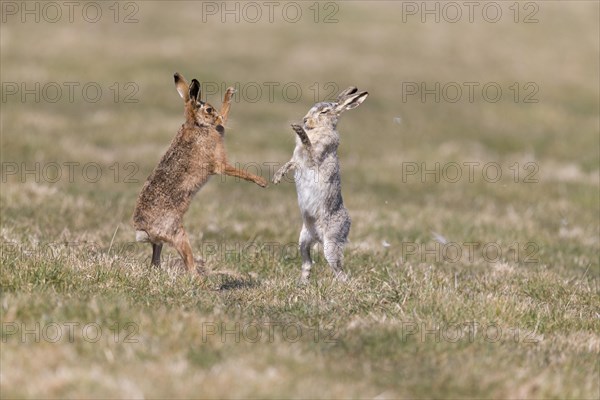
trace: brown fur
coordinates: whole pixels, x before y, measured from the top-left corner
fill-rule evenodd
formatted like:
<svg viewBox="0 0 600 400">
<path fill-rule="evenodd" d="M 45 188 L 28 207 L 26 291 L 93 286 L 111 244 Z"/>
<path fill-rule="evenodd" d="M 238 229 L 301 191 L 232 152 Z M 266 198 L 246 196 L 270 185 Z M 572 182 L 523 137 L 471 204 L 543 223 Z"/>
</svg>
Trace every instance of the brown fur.
<svg viewBox="0 0 600 400">
<path fill-rule="evenodd" d="M 227 163 L 223 138 L 224 130 L 223 125 L 227 120 L 231 98 L 234 92 L 233 88 L 227 89 L 222 108 L 223 114 L 219 114 L 210 104 L 200 101 L 200 85 L 196 79 L 189 86 L 181 75 L 175 73 L 175 83 L 178 91 L 185 103 L 185 121 L 174 138 L 169 148 L 145 183 L 139 195 L 133 215 L 133 223 L 138 241 L 148 241 L 152 243 L 153 249 L 152 264 L 159 265 L 162 244 L 167 243 L 173 246 L 179 253 L 186 267 L 190 272 L 196 268 L 189 240 L 183 226 L 183 217 L 188 209 L 194 195 L 208 180 L 212 174 L 221 174 L 239 177 L 264 187 L 268 184 L 263 178 L 235 168 Z"/>
</svg>

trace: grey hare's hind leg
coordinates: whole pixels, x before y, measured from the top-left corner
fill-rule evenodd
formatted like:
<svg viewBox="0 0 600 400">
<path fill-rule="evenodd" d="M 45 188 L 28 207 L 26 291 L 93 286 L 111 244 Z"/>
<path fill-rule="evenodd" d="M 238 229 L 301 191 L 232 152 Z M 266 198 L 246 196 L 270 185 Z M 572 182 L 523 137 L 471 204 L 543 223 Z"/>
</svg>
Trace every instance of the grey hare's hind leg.
<svg viewBox="0 0 600 400">
<path fill-rule="evenodd" d="M 348 278 L 342 267 L 343 251 L 345 244 L 344 242 L 340 243 L 333 240 L 325 239 L 323 244 L 325 257 L 328 263 L 332 269 L 336 279 L 343 282 L 347 281 Z"/>
<path fill-rule="evenodd" d="M 346 210 L 342 208 L 342 212 L 336 215 L 339 219 L 337 224 L 333 224 L 329 226 L 328 232 L 326 232 L 323 243 L 325 258 L 332 269 L 337 280 L 342 281 L 347 281 L 347 276 L 342 265 L 344 248 L 347 242 L 347 238 L 350 230 L 351 222 L 350 218 Z"/>
<path fill-rule="evenodd" d="M 300 252 L 302 259 L 302 270 L 300 279 L 300 283 L 303 284 L 307 283 L 309 278 L 312 265 L 312 259 L 310 253 L 311 247 L 316 241 L 316 239 L 307 227 L 303 225 L 300 235 L 299 242 L 300 248 Z"/>
</svg>

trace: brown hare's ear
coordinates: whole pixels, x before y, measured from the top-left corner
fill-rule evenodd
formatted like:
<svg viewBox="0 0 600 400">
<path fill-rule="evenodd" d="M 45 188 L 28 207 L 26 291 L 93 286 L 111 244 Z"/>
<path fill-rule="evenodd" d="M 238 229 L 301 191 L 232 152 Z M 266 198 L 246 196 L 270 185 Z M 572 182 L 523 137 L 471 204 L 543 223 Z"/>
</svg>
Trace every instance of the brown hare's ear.
<svg viewBox="0 0 600 400">
<path fill-rule="evenodd" d="M 187 82 L 183 76 L 178 73 L 174 73 L 174 80 L 176 88 L 179 94 L 185 102 L 189 101 L 189 87 Z"/>
<path fill-rule="evenodd" d="M 351 86 L 339 93 L 337 97 L 337 101 L 339 102 L 346 96 L 356 93 L 358 89 L 355 87 Z"/>
<path fill-rule="evenodd" d="M 348 95 L 341 100 L 338 104 L 336 108 L 338 112 L 340 112 L 358 107 L 365 100 L 369 93 L 365 91 L 364 92 L 356 93 Z"/>
<path fill-rule="evenodd" d="M 200 96 L 200 84 L 198 80 L 194 79 L 193 79 L 189 88 L 189 99 L 193 100 L 194 102 L 198 101 L 198 100 Z"/>
</svg>

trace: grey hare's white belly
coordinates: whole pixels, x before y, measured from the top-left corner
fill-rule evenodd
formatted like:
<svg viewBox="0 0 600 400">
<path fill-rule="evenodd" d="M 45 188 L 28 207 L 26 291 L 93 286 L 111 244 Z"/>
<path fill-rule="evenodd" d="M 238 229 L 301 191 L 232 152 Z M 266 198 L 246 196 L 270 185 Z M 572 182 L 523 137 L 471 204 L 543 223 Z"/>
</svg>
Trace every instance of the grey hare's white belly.
<svg viewBox="0 0 600 400">
<path fill-rule="evenodd" d="M 306 168 L 302 168 L 301 170 L 297 170 L 295 176 L 299 207 L 300 207 L 303 216 L 307 216 L 313 219 L 319 219 L 323 209 L 326 191 L 316 169 Z"/>
</svg>

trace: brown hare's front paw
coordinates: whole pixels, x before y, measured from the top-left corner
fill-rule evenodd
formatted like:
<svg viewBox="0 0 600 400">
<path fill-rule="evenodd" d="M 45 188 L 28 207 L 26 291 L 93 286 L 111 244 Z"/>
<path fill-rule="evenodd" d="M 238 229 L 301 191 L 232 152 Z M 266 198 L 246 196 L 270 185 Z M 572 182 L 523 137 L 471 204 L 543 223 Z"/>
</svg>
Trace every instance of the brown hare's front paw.
<svg viewBox="0 0 600 400">
<path fill-rule="evenodd" d="M 265 189 L 268 185 L 267 181 L 263 178 L 262 177 L 258 177 L 256 180 L 256 184 L 257 184 Z"/>
</svg>

